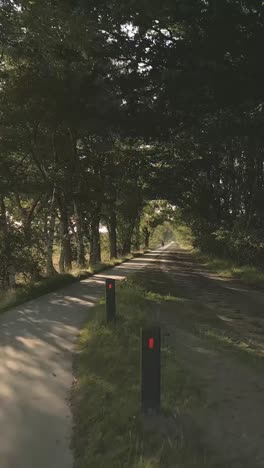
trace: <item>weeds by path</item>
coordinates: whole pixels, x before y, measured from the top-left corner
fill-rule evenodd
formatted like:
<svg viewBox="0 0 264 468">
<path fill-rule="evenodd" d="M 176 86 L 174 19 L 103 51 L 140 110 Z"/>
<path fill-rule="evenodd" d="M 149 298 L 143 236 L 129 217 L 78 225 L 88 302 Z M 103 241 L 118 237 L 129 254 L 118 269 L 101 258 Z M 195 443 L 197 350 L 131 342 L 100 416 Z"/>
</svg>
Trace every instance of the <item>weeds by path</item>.
<svg viewBox="0 0 264 468">
<path fill-rule="evenodd" d="M 173 348 L 168 349 L 164 346 L 162 352 L 162 414 L 158 417 L 142 417 L 139 410 L 140 406 L 139 358 L 140 342 L 140 328 L 148 322 L 154 307 L 169 299 L 147 292 L 133 282 L 127 281 L 117 289 L 118 301 L 118 320 L 113 326 L 104 325 L 104 303 L 95 308 L 95 319 L 87 323 L 80 337 L 77 356 L 75 362 L 75 381 L 72 400 L 75 425 L 73 444 L 76 457 L 75 468 L 174 468 L 178 467 L 193 468 L 206 468 L 219 466 L 212 463 L 199 441 L 199 434 L 188 415 L 195 406 L 200 405 L 203 400 L 202 387 L 181 364 Z"/>
<path fill-rule="evenodd" d="M 142 256 L 144 252 L 135 252 L 132 254 L 114 259 L 110 261 L 89 266 L 89 269 L 85 270 L 75 269 L 71 273 L 57 274 L 48 278 L 44 278 L 34 283 L 31 282 L 27 284 L 23 283 L 18 285 L 18 287 L 2 293 L 0 300 L 0 313 L 4 312 L 9 309 L 46 294 L 57 290 L 77 281 L 79 281 L 88 278 L 93 275 L 112 267 L 119 265 L 135 257 Z"/>
</svg>

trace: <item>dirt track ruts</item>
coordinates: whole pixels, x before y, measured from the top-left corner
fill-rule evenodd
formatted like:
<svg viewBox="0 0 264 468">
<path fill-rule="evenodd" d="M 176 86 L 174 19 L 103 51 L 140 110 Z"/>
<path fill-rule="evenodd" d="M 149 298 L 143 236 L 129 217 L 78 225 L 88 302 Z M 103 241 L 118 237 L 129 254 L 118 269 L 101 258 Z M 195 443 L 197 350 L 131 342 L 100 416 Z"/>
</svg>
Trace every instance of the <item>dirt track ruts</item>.
<svg viewBox="0 0 264 468">
<path fill-rule="evenodd" d="M 259 357 L 259 363 L 264 357 L 264 293 L 233 280 L 227 280 L 211 274 L 199 264 L 189 251 L 183 250 L 174 245 L 148 268 L 148 282 L 153 278 L 153 283 L 161 293 L 173 295 L 186 302 L 187 310 L 191 310 L 190 319 L 193 323 L 188 324 L 188 319 L 184 315 L 184 311 L 178 315 L 179 305 L 173 310 L 173 302 L 169 306 L 169 310 L 160 310 L 160 321 L 170 333 L 168 342 L 175 350 L 184 367 L 191 373 L 195 382 L 200 385 L 204 394 L 204 402 L 187 418 L 192 428 L 196 428 L 196 436 L 212 455 L 212 460 L 219 463 L 222 468 L 264 468 L 264 390 L 263 368 L 251 365 L 250 360 L 242 361 L 237 352 L 233 352 L 231 347 L 221 346 L 221 342 L 215 344 L 192 329 L 201 325 L 208 328 L 223 324 L 222 332 L 233 334 L 252 344 Z M 187 429 L 185 437 L 189 436 Z"/>
</svg>

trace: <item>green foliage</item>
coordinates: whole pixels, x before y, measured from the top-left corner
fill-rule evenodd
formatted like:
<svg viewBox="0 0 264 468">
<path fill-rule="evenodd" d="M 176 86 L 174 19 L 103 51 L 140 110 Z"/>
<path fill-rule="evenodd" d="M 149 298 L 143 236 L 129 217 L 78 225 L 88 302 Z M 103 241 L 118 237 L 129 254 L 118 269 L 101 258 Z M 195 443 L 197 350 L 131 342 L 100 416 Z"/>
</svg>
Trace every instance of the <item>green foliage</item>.
<svg viewBox="0 0 264 468">
<path fill-rule="evenodd" d="M 75 424 L 74 440 L 73 444 L 76 457 L 75 467 L 80 468 L 88 465 L 102 467 L 172 468 L 176 466 L 201 467 L 214 466 L 207 463 L 205 454 L 192 446 L 192 441 L 176 439 L 177 430 L 172 415 L 177 407 L 183 409 L 189 408 L 201 401 L 201 393 L 189 374 L 182 366 L 173 350 L 163 349 L 165 364 L 163 378 L 166 382 L 163 397 L 164 414 L 157 418 L 156 423 L 146 420 L 140 415 L 139 408 L 140 395 L 139 368 L 140 328 L 146 324 L 155 305 L 155 298 L 130 280 L 118 288 L 118 322 L 114 325 L 108 326 L 96 320 L 88 322 L 81 335 L 79 342 L 79 351 L 76 364 L 77 374 L 72 398 Z M 94 316 L 101 319 L 104 311 L 104 304 L 95 307 Z M 164 299 L 159 295 L 158 302 Z"/>
<path fill-rule="evenodd" d="M 152 200 L 147 203 L 144 208 L 142 213 L 140 226 L 142 233 L 142 237 L 144 240 L 145 247 L 149 247 L 149 240 L 151 236 L 152 246 L 162 241 L 162 240 L 166 242 L 171 238 L 171 235 L 168 221 L 174 221 L 175 215 L 174 208 L 165 200 Z M 165 239 L 161 238 L 163 232 Z M 155 235 L 153 239 L 154 233 Z"/>
<path fill-rule="evenodd" d="M 17 305 L 19 305 L 45 294 L 56 290 L 74 282 L 83 280 L 93 275 L 125 262 L 135 257 L 140 257 L 144 252 L 136 252 L 110 261 L 109 259 L 97 264 L 90 266 L 88 270 L 75 268 L 71 274 L 57 274 L 54 276 L 42 279 L 37 281 L 32 277 L 28 280 L 19 281 L 19 283 L 15 288 L 11 289 L 3 288 L 5 289 L 2 293 L 0 299 L 0 312 L 3 312 Z M 7 277 L 5 281 L 9 281 Z M 6 272 L 6 269 L 1 270 Z"/>
<path fill-rule="evenodd" d="M 7 289 L 9 286 L 9 268 L 14 262 L 16 256 L 17 250 L 17 245 L 16 241 L 17 241 L 15 234 L 11 231 L 7 232 L 0 231 L 0 260 L 1 258 L 0 267 L 0 289 Z"/>
<path fill-rule="evenodd" d="M 148 202 L 144 208 L 143 212 L 141 225 L 142 229 L 146 228 L 151 231 L 166 221 L 172 218 L 174 213 L 172 208 L 166 200 L 154 200 L 149 202 Z"/>
<path fill-rule="evenodd" d="M 245 264 L 263 267 L 264 265 L 264 250 L 262 230 L 247 231 L 236 226 L 232 229 L 225 229 L 221 228 L 213 232 L 211 232 L 210 226 L 207 230 L 205 225 L 203 230 L 194 231 L 196 238 L 194 245 L 201 248 L 203 252 L 216 255 L 216 256 L 229 259 L 238 264 Z"/>
<path fill-rule="evenodd" d="M 164 243 L 168 243 L 175 240 L 175 234 L 173 225 L 171 223 L 165 222 L 155 228 L 151 236 L 150 242 L 150 246 L 151 248 L 155 248 L 158 246 L 160 246 L 162 241 L 164 241 Z"/>
<path fill-rule="evenodd" d="M 212 255 L 202 253 L 198 251 L 193 251 L 198 260 L 203 263 L 206 269 L 210 270 L 224 277 L 231 278 L 235 278 L 240 280 L 246 284 L 248 284 L 262 288 L 263 288 L 264 284 L 264 275 L 263 270 L 251 265 L 242 264 L 240 265 L 235 263 L 234 261 Z"/>
<path fill-rule="evenodd" d="M 14 290 L 7 291 L 1 295 L 0 308 L 0 312 L 4 312 L 6 310 L 43 295 L 56 290 L 65 286 L 77 280 L 77 278 L 72 275 L 68 274 L 63 274 L 55 277 L 44 279 L 42 281 L 31 284 L 25 285 Z"/>
<path fill-rule="evenodd" d="M 194 237 L 190 227 L 184 224 L 180 224 L 176 223 L 176 224 L 173 231 L 174 233 L 174 238 L 175 242 L 181 246 L 179 247 L 188 248 L 192 248 L 194 241 Z"/>
<path fill-rule="evenodd" d="M 61 244 L 61 269 L 71 269 L 71 260 L 77 260 L 82 269 L 86 264 L 88 250 L 94 263 L 99 262 L 98 238 L 100 220 L 112 227 L 112 256 L 116 255 L 116 231 L 119 252 L 123 254 L 130 252 L 132 244 L 148 243 L 151 231 L 170 218 L 168 202 L 159 213 L 153 207 L 165 200 L 181 209 L 183 219 L 193 230 L 197 244 L 208 251 L 227 256 L 237 261 L 263 265 L 264 185 L 263 168 L 263 69 L 261 45 L 264 34 L 264 11 L 260 1 L 252 0 L 243 3 L 236 0 L 217 2 L 166 0 L 162 3 L 146 1 L 88 1 L 66 2 L 62 0 L 39 2 L 25 0 L 19 3 L 1 0 L 0 23 L 2 43 L 0 69 L 0 196 L 4 198 L 5 210 L 11 220 L 22 224 L 16 266 L 16 273 L 43 274 L 43 269 L 53 272 L 50 255 L 54 238 L 57 244 Z M 3 254 L 4 276 L 8 266 Z"/>
</svg>

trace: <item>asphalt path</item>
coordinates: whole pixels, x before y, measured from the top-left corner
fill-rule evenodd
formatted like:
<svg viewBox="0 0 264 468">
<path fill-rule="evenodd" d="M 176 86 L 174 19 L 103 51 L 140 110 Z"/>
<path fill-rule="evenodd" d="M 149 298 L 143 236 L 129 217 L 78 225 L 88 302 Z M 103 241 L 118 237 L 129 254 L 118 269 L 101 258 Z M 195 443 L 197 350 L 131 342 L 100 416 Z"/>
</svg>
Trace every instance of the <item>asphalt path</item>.
<svg viewBox="0 0 264 468">
<path fill-rule="evenodd" d="M 73 456 L 70 446 L 72 431 L 72 417 L 68 400 L 73 379 L 72 364 L 75 342 L 85 321 L 89 318 L 93 306 L 104 293 L 105 277 L 111 277 L 121 281 L 131 273 L 141 270 L 152 263 L 167 247 L 151 252 L 85 280 L 54 292 L 40 297 L 8 311 L 1 316 L 0 321 L 0 425 L 1 429 L 0 446 L 0 468 L 73 468 Z"/>
</svg>

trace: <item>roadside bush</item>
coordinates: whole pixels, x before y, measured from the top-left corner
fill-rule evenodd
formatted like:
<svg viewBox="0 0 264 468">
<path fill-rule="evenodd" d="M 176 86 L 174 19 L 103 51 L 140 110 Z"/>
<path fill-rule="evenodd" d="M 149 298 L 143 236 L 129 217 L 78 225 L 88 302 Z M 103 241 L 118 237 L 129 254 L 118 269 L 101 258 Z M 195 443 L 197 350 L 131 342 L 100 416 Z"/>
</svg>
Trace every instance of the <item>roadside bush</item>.
<svg viewBox="0 0 264 468">
<path fill-rule="evenodd" d="M 211 230 L 211 226 L 205 224 L 203 228 L 198 230 L 194 229 L 195 238 L 194 245 L 198 247 L 206 253 L 216 255 L 220 257 L 232 259 L 235 263 L 253 265 L 264 269 L 264 233 L 263 229 L 258 229 L 246 231 L 239 226 L 235 226 L 231 229 L 220 228 L 215 230 Z"/>
</svg>

